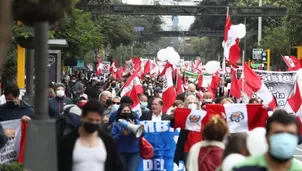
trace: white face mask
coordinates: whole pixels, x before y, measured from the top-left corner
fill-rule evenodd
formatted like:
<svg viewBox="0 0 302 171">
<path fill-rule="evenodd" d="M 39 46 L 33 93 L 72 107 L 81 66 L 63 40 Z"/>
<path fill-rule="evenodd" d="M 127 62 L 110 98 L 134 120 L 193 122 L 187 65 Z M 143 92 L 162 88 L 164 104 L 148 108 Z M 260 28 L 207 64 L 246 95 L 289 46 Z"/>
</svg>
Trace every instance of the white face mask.
<svg viewBox="0 0 302 171">
<path fill-rule="evenodd" d="M 202 100 L 205 102 L 212 102 L 212 99 L 206 99 Z"/>
<path fill-rule="evenodd" d="M 63 90 L 57 90 L 56 93 L 57 97 L 61 98 L 62 97 L 65 95 L 65 91 Z"/>
<path fill-rule="evenodd" d="M 162 93 L 159 93 L 159 97 L 162 98 Z"/>
<path fill-rule="evenodd" d="M 197 110 L 197 104 L 188 104 L 188 108 L 192 110 Z"/>
</svg>

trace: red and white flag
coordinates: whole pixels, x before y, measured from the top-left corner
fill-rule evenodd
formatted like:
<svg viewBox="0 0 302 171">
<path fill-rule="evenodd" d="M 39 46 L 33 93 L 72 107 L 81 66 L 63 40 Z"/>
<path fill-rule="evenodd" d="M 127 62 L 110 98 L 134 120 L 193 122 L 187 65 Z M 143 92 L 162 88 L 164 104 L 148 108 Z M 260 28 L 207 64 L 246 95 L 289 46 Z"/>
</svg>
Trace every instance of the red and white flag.
<svg viewBox="0 0 302 171">
<path fill-rule="evenodd" d="M 139 117 L 140 117 L 142 113 L 141 110 L 140 102 L 138 96 L 139 93 L 136 91 L 136 88 L 134 88 L 131 90 L 130 97 L 132 99 L 133 103 L 132 107 L 132 111 L 137 113 Z"/>
<path fill-rule="evenodd" d="M 102 66 L 103 68 L 102 63 L 102 59 L 100 58 L 98 58 L 98 62 L 96 68 L 96 76 L 99 76 L 102 72 Z"/>
<path fill-rule="evenodd" d="M 300 69 L 300 63 L 298 59 L 294 56 L 282 56 L 282 57 L 284 61 L 288 67 L 288 70 L 291 71 L 295 71 L 299 69 Z"/>
<path fill-rule="evenodd" d="M 224 33 L 224 57 L 228 60 L 231 65 L 237 68 L 238 68 L 237 64 L 236 63 L 240 58 L 241 53 L 240 50 L 239 44 L 239 40 L 237 36 L 236 30 L 232 25 L 231 19 L 229 14 L 228 12 L 227 17 Z"/>
<path fill-rule="evenodd" d="M 263 104 L 268 106 L 272 111 L 277 105 L 275 99 L 272 94 L 266 86 L 262 81 L 260 77 L 245 63 L 244 64 L 244 77 L 245 83 L 247 83 L 254 93 L 256 93 L 258 97 L 262 99 L 263 100 Z"/>
<path fill-rule="evenodd" d="M 163 88 L 162 99 L 164 102 L 162 110 L 163 113 L 166 113 L 167 111 L 172 105 L 176 99 L 176 94 L 173 83 L 173 70 L 172 65 L 168 62 L 167 62 L 163 71 L 161 75 L 163 78 Z"/>
<path fill-rule="evenodd" d="M 291 107 L 293 111 L 294 112 L 298 115 L 301 115 L 299 111 L 302 111 L 301 104 L 302 104 L 302 100 L 299 87 L 298 82 L 296 82 L 294 92 L 291 96 L 292 97 L 288 98 L 288 102 Z"/>
<path fill-rule="evenodd" d="M 131 92 L 133 88 L 136 88 L 136 92 L 138 93 L 142 93 L 144 92 L 143 89 L 142 84 L 141 86 L 140 80 L 137 73 L 132 73 L 134 74 L 130 77 L 129 78 L 123 87 L 121 93 L 121 97 L 125 95 L 126 96 L 130 96 Z"/>
<path fill-rule="evenodd" d="M 230 104 L 226 105 L 214 104 L 210 104 L 206 106 L 207 111 L 201 110 L 193 110 L 185 108 L 179 108 L 175 110 L 174 117 L 174 128 L 178 128 L 178 127 L 192 131 L 199 131 L 210 121 L 213 116 L 218 115 L 222 117 L 225 117 L 230 133 L 239 133 L 248 132 L 248 131 L 258 127 L 264 127 L 268 118 L 268 111 L 259 104 Z"/>
</svg>

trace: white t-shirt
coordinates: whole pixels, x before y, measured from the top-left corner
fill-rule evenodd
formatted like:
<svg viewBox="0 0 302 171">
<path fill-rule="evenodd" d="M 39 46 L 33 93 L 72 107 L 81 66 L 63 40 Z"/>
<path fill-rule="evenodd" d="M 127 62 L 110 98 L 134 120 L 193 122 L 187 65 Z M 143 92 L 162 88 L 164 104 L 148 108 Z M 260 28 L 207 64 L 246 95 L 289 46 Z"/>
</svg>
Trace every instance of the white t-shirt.
<svg viewBox="0 0 302 171">
<path fill-rule="evenodd" d="M 99 138 L 99 142 L 97 146 L 95 147 L 86 147 L 80 144 L 80 143 L 79 139 L 77 139 L 73 153 L 73 162 L 72 171 L 105 171 L 105 163 L 107 156 L 107 152 L 104 143 L 101 138 Z"/>
</svg>

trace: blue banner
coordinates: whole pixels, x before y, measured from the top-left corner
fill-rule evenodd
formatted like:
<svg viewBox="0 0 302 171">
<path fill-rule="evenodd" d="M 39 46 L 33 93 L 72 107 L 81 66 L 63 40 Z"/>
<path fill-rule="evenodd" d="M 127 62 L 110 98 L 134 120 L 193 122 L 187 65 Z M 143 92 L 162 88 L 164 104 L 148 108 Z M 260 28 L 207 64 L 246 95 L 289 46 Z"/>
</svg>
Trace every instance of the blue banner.
<svg viewBox="0 0 302 171">
<path fill-rule="evenodd" d="M 174 129 L 170 127 L 170 122 L 168 121 L 155 122 L 149 121 L 143 121 L 142 124 L 144 124 L 145 128 L 145 136 L 144 136 L 152 145 L 154 149 L 154 157 L 151 159 L 145 160 L 141 160 L 140 165 L 138 171 L 184 171 L 184 167 L 183 162 L 180 162 L 179 166 L 177 165 L 173 162 L 174 154 L 176 147 L 176 143 L 178 139 L 179 133 L 179 129 L 175 130 Z"/>
</svg>

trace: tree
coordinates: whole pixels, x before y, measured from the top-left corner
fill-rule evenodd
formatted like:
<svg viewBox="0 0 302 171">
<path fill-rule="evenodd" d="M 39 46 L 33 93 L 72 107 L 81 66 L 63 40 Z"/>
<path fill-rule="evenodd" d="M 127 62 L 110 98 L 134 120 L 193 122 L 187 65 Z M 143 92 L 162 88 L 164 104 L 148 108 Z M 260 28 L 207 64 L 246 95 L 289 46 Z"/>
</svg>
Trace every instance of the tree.
<svg viewBox="0 0 302 171">
<path fill-rule="evenodd" d="M 65 49 L 62 49 L 65 54 L 65 56 L 70 57 L 75 57 L 80 59 L 84 59 L 84 56 L 91 50 L 98 48 L 102 46 L 104 40 L 102 35 L 99 31 L 98 28 L 92 20 L 92 16 L 89 12 L 85 12 L 81 10 L 77 9 L 74 9 L 71 14 L 71 15 L 64 19 L 59 22 L 57 31 L 55 33 L 55 37 L 58 38 L 66 39 L 68 43 L 69 47 Z"/>
<path fill-rule="evenodd" d="M 301 18 L 302 12 L 302 3 L 301 1 L 293 0 L 288 0 L 288 3 L 286 4 L 287 8 L 287 14 L 285 22 L 287 33 L 288 36 L 290 40 L 291 45 L 295 45 L 297 46 L 302 45 L 302 22 Z"/>
<path fill-rule="evenodd" d="M 135 39 L 135 35 L 134 28 L 130 21 L 126 20 L 123 16 L 117 15 L 97 15 L 99 16 L 95 16 L 94 21 L 96 24 L 100 32 L 104 37 L 104 45 L 106 46 L 110 45 L 112 49 L 113 48 L 116 48 L 121 45 L 128 45 L 132 43 Z"/>
<path fill-rule="evenodd" d="M 267 28 L 265 31 L 266 35 L 263 39 L 261 44 L 262 44 L 265 49 L 270 49 L 271 51 L 271 62 L 275 67 L 276 68 L 284 68 L 286 67 L 281 56 L 290 54 L 291 48 L 290 44 L 289 43 L 290 39 L 289 38 L 286 34 L 286 28 L 283 26 L 278 26 L 280 27 L 272 28 Z"/>
</svg>

